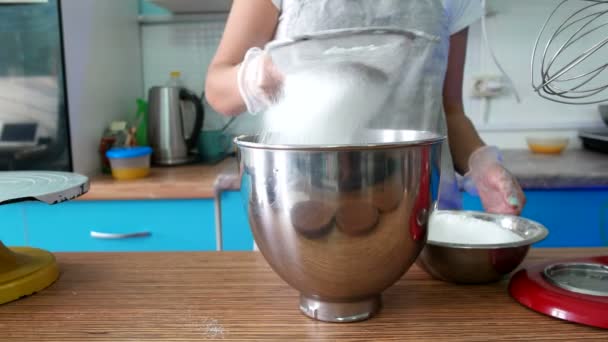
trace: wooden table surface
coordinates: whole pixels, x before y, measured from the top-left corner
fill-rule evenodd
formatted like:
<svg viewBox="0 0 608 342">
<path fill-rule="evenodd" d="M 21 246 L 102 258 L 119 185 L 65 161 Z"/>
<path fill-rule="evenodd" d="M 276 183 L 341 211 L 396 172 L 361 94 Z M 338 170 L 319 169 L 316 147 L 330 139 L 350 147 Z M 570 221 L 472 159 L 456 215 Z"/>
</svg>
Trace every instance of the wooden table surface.
<svg viewBox="0 0 608 342">
<path fill-rule="evenodd" d="M 91 177 L 90 182 L 90 191 L 78 200 L 140 200 L 163 199 L 183 199 L 214 198 L 214 185 L 219 175 L 226 174 L 238 174 L 238 168 L 235 158 L 228 158 L 223 161 L 214 165 L 204 165 L 200 164 L 168 167 L 155 167 L 151 169 L 151 174 L 147 177 L 135 180 L 115 180 L 109 175 L 103 175 Z"/>
<path fill-rule="evenodd" d="M 297 293 L 273 273 L 260 254 L 254 252 L 232 253 L 144 253 L 122 254 L 109 253 L 75 254 L 57 254 L 62 274 L 58 282 L 39 294 L 0 306 L 0 341 L 201 341 L 205 340 L 310 341 L 444 341 L 448 340 L 461 341 L 579 341 L 583 340 L 608 341 L 608 331 L 563 322 L 528 310 L 509 297 L 505 282 L 481 286 L 459 286 L 432 280 L 415 266 L 395 285 L 384 293 L 384 309 L 378 316 L 366 322 L 350 324 L 328 324 L 314 321 L 300 314 L 297 305 Z M 527 259 L 527 263 L 550 259 L 607 254 L 608 249 L 575 249 L 533 250 Z"/>
</svg>

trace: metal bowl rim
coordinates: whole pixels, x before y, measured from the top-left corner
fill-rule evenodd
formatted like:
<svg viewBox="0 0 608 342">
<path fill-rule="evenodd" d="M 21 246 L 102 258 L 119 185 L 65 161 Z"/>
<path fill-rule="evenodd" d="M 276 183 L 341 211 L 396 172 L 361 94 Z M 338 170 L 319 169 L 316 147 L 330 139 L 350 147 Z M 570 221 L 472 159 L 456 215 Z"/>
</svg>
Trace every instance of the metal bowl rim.
<svg viewBox="0 0 608 342">
<path fill-rule="evenodd" d="M 495 218 L 497 222 L 500 218 L 510 218 L 519 221 L 524 221 L 539 230 L 539 233 L 534 236 L 521 241 L 499 244 L 471 244 L 453 243 L 427 240 L 427 244 L 433 246 L 453 248 L 464 249 L 475 249 L 479 250 L 488 249 L 498 249 L 522 247 L 529 246 L 545 239 L 549 233 L 547 228 L 538 222 L 525 218 L 519 216 L 499 214 L 494 214 L 475 211 L 441 210 L 441 213 L 464 215 L 469 215 L 473 217 L 486 217 Z"/>
<path fill-rule="evenodd" d="M 404 29 L 391 26 L 374 26 L 376 27 L 356 28 L 334 29 L 326 30 L 311 34 L 305 34 L 289 38 L 279 40 L 268 43 L 265 47 L 266 51 L 271 51 L 298 43 L 302 41 L 328 39 L 353 35 L 392 35 L 405 36 L 411 39 L 421 38 L 433 43 L 437 43 L 440 39 L 435 35 L 429 34 L 423 31 L 414 29 Z"/>
<path fill-rule="evenodd" d="M 348 144 L 322 145 L 324 146 L 314 145 L 267 144 L 249 141 L 245 141 L 244 139 L 255 137 L 255 134 L 247 135 L 239 135 L 233 139 L 234 143 L 239 147 L 243 147 L 255 149 L 268 150 L 280 150 L 303 151 L 326 151 L 330 152 L 337 151 L 356 151 L 367 150 L 390 149 L 394 149 L 406 147 L 424 146 L 442 143 L 446 140 L 446 136 L 428 131 L 417 131 L 415 132 L 428 133 L 431 137 L 424 139 L 408 141 L 402 141 L 375 143 L 359 144 L 350 145 Z M 409 131 L 407 130 L 395 130 L 398 131 Z"/>
</svg>

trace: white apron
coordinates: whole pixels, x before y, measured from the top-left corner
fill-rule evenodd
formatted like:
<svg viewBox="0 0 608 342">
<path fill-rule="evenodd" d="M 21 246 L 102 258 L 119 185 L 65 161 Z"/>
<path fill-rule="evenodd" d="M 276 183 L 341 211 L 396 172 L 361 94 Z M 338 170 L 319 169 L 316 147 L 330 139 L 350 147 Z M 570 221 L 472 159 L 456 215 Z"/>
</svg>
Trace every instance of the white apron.
<svg viewBox="0 0 608 342">
<path fill-rule="evenodd" d="M 439 38 L 439 43 L 435 44 L 432 53 L 424 60 L 413 61 L 419 63 L 417 75 L 410 75 L 416 87 L 404 85 L 404 89 L 400 90 L 407 101 L 403 101 L 403 114 L 415 107 L 425 115 L 392 115 L 378 119 L 374 124 L 375 128 L 400 129 L 423 129 L 447 135 L 447 127 L 443 105 L 443 86 L 447 67 L 450 37 L 449 22 L 445 8 L 440 0 L 302 0 L 283 7 L 276 32 L 275 40 L 282 39 L 325 30 L 364 27 L 385 27 L 390 26 L 398 28 L 419 30 Z M 443 147 L 440 185 L 437 209 L 462 209 L 462 203 L 447 139 Z M 244 119 L 249 121 L 248 128 L 254 132 L 259 128 L 260 116 L 247 115 Z"/>
<path fill-rule="evenodd" d="M 448 16 L 442 2 L 437 0 L 302 0 L 293 3 L 289 6 L 283 6 L 275 36 L 275 40 L 307 34 L 311 34 L 319 31 L 344 28 L 389 26 L 398 28 L 419 30 L 440 38 L 439 44 L 435 44 L 432 54 L 423 60 L 411 61 L 416 64 L 417 74 L 409 75 L 412 79 L 403 85 L 404 89 L 399 91 L 403 99 L 402 114 L 415 107 L 425 115 L 388 115 L 375 120 L 373 128 L 402 129 L 423 129 L 447 135 L 447 129 L 442 99 L 443 87 L 447 66 L 450 36 Z M 442 159 L 442 169 L 438 205 L 438 209 L 460 209 L 462 205 L 450 151 L 446 140 L 443 148 Z"/>
</svg>

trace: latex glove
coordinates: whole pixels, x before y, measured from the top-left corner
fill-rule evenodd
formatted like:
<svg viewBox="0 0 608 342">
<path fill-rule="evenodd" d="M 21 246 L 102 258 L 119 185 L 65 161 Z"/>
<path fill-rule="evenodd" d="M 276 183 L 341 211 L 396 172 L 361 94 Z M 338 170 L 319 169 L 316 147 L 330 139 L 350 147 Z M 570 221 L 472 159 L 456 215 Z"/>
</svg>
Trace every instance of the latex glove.
<svg viewBox="0 0 608 342">
<path fill-rule="evenodd" d="M 501 156 L 499 150 L 495 147 L 484 146 L 475 151 L 469 158 L 469 171 L 465 176 L 465 190 L 471 193 L 479 195 L 484 208 L 487 212 L 501 214 L 519 215 L 525 204 L 526 200 L 525 196 L 519 184 L 512 174 L 502 165 Z"/>
<path fill-rule="evenodd" d="M 283 78 L 281 74 L 276 68 L 271 59 L 262 49 L 256 47 L 248 50 L 243 61 L 241 63 L 238 71 L 237 80 L 239 91 L 248 111 L 253 114 L 259 113 L 268 107 L 276 98 L 283 82 Z"/>
</svg>

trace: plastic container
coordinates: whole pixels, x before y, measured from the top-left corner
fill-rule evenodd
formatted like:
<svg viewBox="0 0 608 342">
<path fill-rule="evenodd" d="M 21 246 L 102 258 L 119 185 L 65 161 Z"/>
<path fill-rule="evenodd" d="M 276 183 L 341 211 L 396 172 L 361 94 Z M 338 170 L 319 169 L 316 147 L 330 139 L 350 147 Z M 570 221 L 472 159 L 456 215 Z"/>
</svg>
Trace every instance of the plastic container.
<svg viewBox="0 0 608 342">
<path fill-rule="evenodd" d="M 150 158 L 153 150 L 149 147 L 129 147 L 127 148 L 114 148 L 107 151 L 106 154 L 110 162 L 112 175 L 115 179 L 122 180 L 136 179 L 146 177 L 150 171 Z"/>
<path fill-rule="evenodd" d="M 539 138 L 527 137 L 526 139 L 528 146 L 531 151 L 535 153 L 546 154 L 558 154 L 562 153 L 564 149 L 568 146 L 569 140 L 568 138 L 562 138 L 558 137 L 550 138 Z"/>
<path fill-rule="evenodd" d="M 182 79 L 181 78 L 181 72 L 177 71 L 171 71 L 169 76 L 170 76 L 167 82 L 166 81 L 166 86 L 173 87 L 184 87 L 184 83 Z"/>
</svg>

